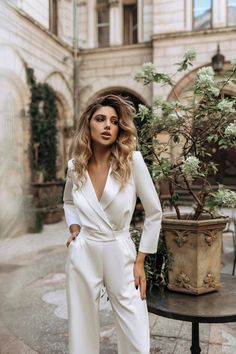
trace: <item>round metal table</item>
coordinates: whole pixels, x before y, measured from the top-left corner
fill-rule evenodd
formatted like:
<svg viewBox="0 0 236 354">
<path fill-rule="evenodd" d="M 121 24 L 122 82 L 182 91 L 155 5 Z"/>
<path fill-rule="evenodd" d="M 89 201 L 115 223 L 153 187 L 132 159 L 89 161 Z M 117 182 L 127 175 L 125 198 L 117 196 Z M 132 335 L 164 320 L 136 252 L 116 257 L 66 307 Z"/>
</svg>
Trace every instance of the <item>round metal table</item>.
<svg viewBox="0 0 236 354">
<path fill-rule="evenodd" d="M 199 354 L 201 350 L 199 342 L 199 323 L 217 323 L 236 322 L 236 277 L 234 276 L 222 274 L 221 279 L 222 286 L 220 290 L 211 293 L 199 295 L 198 296 L 174 292 L 167 290 L 160 291 L 158 288 L 152 290 L 147 296 L 148 311 L 154 314 L 172 319 L 192 322 L 192 344 L 190 349 L 192 354 Z"/>
</svg>

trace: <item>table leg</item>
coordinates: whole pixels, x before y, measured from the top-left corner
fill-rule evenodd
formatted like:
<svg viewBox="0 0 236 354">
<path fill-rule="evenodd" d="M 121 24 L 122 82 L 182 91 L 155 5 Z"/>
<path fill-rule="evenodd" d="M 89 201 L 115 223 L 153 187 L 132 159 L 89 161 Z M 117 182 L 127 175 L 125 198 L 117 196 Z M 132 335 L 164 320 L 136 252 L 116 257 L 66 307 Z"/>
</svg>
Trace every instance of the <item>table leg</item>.
<svg viewBox="0 0 236 354">
<path fill-rule="evenodd" d="M 190 349 L 192 354 L 200 354 L 201 350 L 199 343 L 199 323 L 195 322 L 192 322 L 192 345 Z"/>
</svg>

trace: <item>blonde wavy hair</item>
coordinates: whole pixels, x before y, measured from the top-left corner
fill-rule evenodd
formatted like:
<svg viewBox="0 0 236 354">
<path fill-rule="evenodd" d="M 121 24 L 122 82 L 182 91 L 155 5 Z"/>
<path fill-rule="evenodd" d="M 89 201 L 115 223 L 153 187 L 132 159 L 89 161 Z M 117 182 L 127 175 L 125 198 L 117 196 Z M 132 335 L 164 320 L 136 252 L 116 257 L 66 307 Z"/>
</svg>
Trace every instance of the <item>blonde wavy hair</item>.
<svg viewBox="0 0 236 354">
<path fill-rule="evenodd" d="M 112 172 L 113 176 L 124 186 L 129 180 L 131 173 L 132 156 L 137 144 L 137 133 L 136 128 L 133 122 L 133 118 L 135 111 L 133 104 L 128 100 L 117 95 L 110 94 L 99 98 L 98 98 L 87 107 L 80 119 L 75 133 L 72 150 L 73 159 L 79 182 L 83 183 L 88 163 L 93 154 L 91 146 L 90 121 L 94 113 L 100 108 L 104 106 L 109 106 L 115 109 L 118 119 L 119 132 L 116 141 L 111 146 L 110 163 L 111 161 Z"/>
</svg>

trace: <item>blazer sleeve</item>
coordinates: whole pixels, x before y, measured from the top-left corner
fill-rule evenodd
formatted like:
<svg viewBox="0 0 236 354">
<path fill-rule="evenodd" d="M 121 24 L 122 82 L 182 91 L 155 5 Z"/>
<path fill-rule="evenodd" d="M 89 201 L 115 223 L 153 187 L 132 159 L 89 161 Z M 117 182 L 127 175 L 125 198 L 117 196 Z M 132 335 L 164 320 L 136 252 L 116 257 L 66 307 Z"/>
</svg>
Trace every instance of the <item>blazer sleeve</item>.
<svg viewBox="0 0 236 354">
<path fill-rule="evenodd" d="M 81 222 L 79 217 L 78 210 L 74 204 L 73 199 L 72 193 L 73 185 L 73 180 L 72 176 L 74 172 L 74 165 L 72 161 L 73 160 L 69 160 L 68 165 L 68 169 L 66 181 L 63 198 L 64 205 L 63 205 L 65 216 L 66 222 L 69 228 L 71 224 L 76 224 L 81 225 Z"/>
<path fill-rule="evenodd" d="M 157 249 L 158 242 L 161 225 L 162 212 L 160 202 L 153 182 L 143 158 L 140 152 L 136 150 L 133 157 L 133 171 L 134 179 L 136 187 L 136 192 L 142 203 L 145 213 L 145 218 L 139 246 L 139 251 L 145 253 L 155 253 Z"/>
</svg>

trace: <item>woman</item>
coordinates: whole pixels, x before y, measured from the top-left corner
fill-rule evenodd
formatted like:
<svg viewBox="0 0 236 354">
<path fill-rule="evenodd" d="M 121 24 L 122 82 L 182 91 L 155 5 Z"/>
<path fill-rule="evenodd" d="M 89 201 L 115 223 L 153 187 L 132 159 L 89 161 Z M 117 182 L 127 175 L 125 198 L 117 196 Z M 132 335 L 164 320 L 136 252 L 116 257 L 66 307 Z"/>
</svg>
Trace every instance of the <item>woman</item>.
<svg viewBox="0 0 236 354">
<path fill-rule="evenodd" d="M 149 354 L 149 327 L 147 307 L 145 299 L 146 285 L 144 266 L 144 261 L 146 254 L 156 252 L 161 220 L 161 209 L 158 197 L 146 166 L 140 152 L 134 151 L 136 144 L 136 130 L 132 120 L 134 111 L 131 103 L 116 95 L 108 95 L 97 99 L 90 105 L 81 116 L 75 136 L 73 159 L 68 162 L 68 174 L 64 196 L 64 207 L 66 220 L 71 234 L 67 242 L 69 252 L 66 266 L 67 280 L 67 292 L 69 323 L 69 340 L 70 354 L 99 354 L 99 301 L 101 288 L 105 284 L 114 314 L 119 354 Z M 141 199 L 146 215 L 138 253 L 130 236 L 129 231 L 130 224 L 136 201 L 137 195 Z"/>
</svg>

